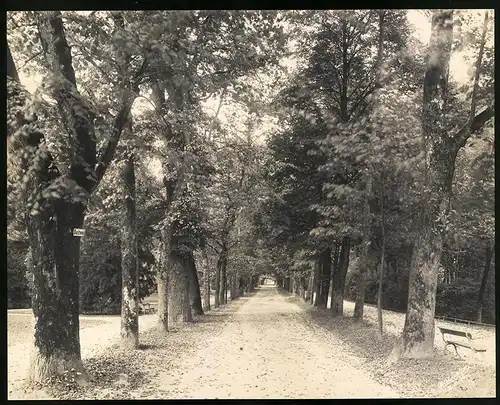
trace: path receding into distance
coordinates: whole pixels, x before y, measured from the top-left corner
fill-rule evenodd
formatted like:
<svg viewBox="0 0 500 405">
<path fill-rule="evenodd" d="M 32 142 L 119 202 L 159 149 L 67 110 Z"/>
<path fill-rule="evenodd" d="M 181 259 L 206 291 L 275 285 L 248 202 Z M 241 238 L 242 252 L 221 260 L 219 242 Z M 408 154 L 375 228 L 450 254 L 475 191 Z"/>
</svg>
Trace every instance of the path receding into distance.
<svg viewBox="0 0 500 405">
<path fill-rule="evenodd" d="M 374 363 L 389 353 L 379 353 L 373 330 L 368 321 L 362 325 L 354 326 L 345 319 L 331 318 L 327 313 L 312 307 L 298 297 L 280 291 L 275 286 L 263 285 L 254 293 L 248 294 L 196 318 L 195 322 L 182 324 L 165 333 L 156 330 L 157 315 L 142 315 L 139 319 L 141 348 L 129 351 L 120 348 L 120 316 L 80 316 L 80 339 L 84 364 L 94 378 L 93 383 L 78 390 L 53 394 L 35 391 L 24 392 L 21 387 L 29 365 L 29 353 L 33 338 L 33 316 L 30 310 L 8 310 L 8 399 L 55 399 L 54 395 L 62 399 L 123 399 L 256 398 L 394 398 L 435 396 L 445 389 L 445 396 L 460 397 L 495 396 L 495 367 L 485 364 L 477 366 L 467 357 L 457 360 L 454 355 L 421 362 L 409 361 L 397 368 L 377 367 L 378 382 L 373 379 Z M 398 314 L 388 311 L 385 316 L 385 326 L 396 334 L 401 333 L 403 319 Z M 488 356 L 494 359 L 494 333 L 488 333 L 493 348 L 489 347 Z M 391 337 L 387 337 L 389 350 L 395 345 Z M 348 312 L 353 312 L 349 302 L 344 302 Z M 436 347 L 442 344 L 440 336 L 436 336 Z M 480 337 L 480 330 L 473 332 Z M 367 307 L 367 319 L 371 310 Z M 443 377 L 442 370 L 449 373 Z"/>
<path fill-rule="evenodd" d="M 153 383 L 162 391 L 168 392 L 168 398 L 348 398 L 399 397 L 397 392 L 374 381 L 366 373 L 350 364 L 350 356 L 340 342 L 334 341 L 310 328 L 305 311 L 294 302 L 292 297 L 281 295 L 276 287 L 264 285 L 252 297 L 243 297 L 233 303 L 239 306 L 235 312 L 227 315 L 220 332 L 193 347 L 182 355 L 167 369 L 159 372 Z"/>
<path fill-rule="evenodd" d="M 119 317 L 81 317 L 82 328 L 80 336 L 83 358 L 86 365 L 102 372 L 96 383 L 71 399 L 125 399 L 254 398 L 384 398 L 402 397 L 396 391 L 373 380 L 363 368 L 361 360 L 340 340 L 315 328 L 307 311 L 297 303 L 298 298 L 280 293 L 275 286 L 263 285 L 256 292 L 233 301 L 200 317 L 197 322 L 185 324 L 164 335 L 155 329 L 156 319 L 154 315 L 140 316 L 140 324 L 142 350 L 123 352 L 116 343 L 119 341 Z M 14 388 L 27 369 L 29 348 L 20 342 L 11 342 L 9 349 L 9 398 L 29 399 L 36 393 L 22 394 Z M 27 314 L 11 315 L 27 319 L 32 317 Z M 52 398 L 37 394 L 38 399 Z"/>
</svg>

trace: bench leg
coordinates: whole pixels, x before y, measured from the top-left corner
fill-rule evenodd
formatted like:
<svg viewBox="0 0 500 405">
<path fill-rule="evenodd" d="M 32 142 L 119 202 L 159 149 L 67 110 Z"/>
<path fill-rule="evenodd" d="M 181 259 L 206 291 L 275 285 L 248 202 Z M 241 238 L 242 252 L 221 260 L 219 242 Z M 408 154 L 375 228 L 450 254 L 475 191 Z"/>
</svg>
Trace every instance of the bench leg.
<svg viewBox="0 0 500 405">
<path fill-rule="evenodd" d="M 457 346 L 455 345 L 452 346 L 455 348 L 455 351 L 458 357 L 460 357 L 459 352 L 458 354 Z"/>
</svg>

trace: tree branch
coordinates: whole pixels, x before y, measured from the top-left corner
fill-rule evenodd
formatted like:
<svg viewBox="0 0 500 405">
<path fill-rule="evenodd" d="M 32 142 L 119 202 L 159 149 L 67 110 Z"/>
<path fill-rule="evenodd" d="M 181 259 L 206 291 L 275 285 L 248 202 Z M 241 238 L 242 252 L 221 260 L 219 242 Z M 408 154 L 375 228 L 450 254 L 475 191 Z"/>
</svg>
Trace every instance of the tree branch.
<svg viewBox="0 0 500 405">
<path fill-rule="evenodd" d="M 132 79 L 131 89 L 124 89 L 124 93 L 122 101 L 122 107 L 116 117 L 114 122 L 112 134 L 107 143 L 99 153 L 98 162 L 95 168 L 96 187 L 102 179 L 115 153 L 120 137 L 129 115 L 133 104 L 137 96 L 138 92 L 137 80 L 141 76 L 147 65 L 148 59 L 145 57 L 141 66 Z"/>
<path fill-rule="evenodd" d="M 466 143 L 471 134 L 478 131 L 484 126 L 486 122 L 494 116 L 494 105 L 488 108 L 478 115 L 475 115 L 476 110 L 477 96 L 479 85 L 480 72 L 484 50 L 486 33 L 487 31 L 488 17 L 488 13 L 486 10 L 484 20 L 479 53 L 476 62 L 474 80 L 473 89 L 471 97 L 471 107 L 469 119 L 465 126 L 460 129 L 454 136 L 455 139 L 459 148 L 465 146 Z"/>
<path fill-rule="evenodd" d="M 453 136 L 457 143 L 458 147 L 463 147 L 466 143 L 471 134 L 478 132 L 486 123 L 488 121 L 495 116 L 495 105 L 493 105 L 488 107 L 483 111 L 479 114 L 475 116 L 473 120 L 469 122 L 465 125 Z"/>
</svg>

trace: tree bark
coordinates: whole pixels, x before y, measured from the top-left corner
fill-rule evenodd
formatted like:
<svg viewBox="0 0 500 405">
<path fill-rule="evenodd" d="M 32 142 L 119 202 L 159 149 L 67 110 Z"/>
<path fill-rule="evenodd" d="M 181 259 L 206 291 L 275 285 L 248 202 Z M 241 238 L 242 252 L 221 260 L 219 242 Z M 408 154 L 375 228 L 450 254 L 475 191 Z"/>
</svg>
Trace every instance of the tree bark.
<svg viewBox="0 0 500 405">
<path fill-rule="evenodd" d="M 79 263 L 80 237 L 72 236 L 72 229 L 83 227 L 84 209 L 82 205 L 60 201 L 52 210 L 41 213 L 28 221 L 28 232 L 32 256 L 33 290 L 32 307 L 35 318 L 35 346 L 31 354 L 30 381 L 42 381 L 54 375 L 58 375 L 74 368 L 79 372 L 84 372 L 81 360 L 79 333 Z"/>
<path fill-rule="evenodd" d="M 331 282 L 330 307 L 331 311 L 334 304 L 335 289 L 334 286 L 335 274 L 340 271 L 339 263 L 340 261 L 340 249 L 341 245 L 338 241 L 335 244 L 335 250 L 333 255 L 333 259 L 331 275 L 332 280 Z"/>
<path fill-rule="evenodd" d="M 379 275 L 378 296 L 377 300 L 378 324 L 379 328 L 378 335 L 380 340 L 383 335 L 382 303 L 383 285 L 384 278 L 385 256 L 385 246 L 386 242 L 385 223 L 385 208 L 384 201 L 385 195 L 384 191 L 385 187 L 384 177 L 382 174 L 381 179 L 381 223 L 382 245 L 381 258 Z"/>
<path fill-rule="evenodd" d="M 157 279 L 158 305 L 157 313 L 158 315 L 158 329 L 166 333 L 169 329 L 168 303 L 169 299 L 168 284 L 169 286 L 169 262 L 168 258 L 170 255 L 170 241 L 169 230 L 165 227 L 161 230 L 162 246 L 162 251 L 161 258 L 158 270 Z"/>
<path fill-rule="evenodd" d="M 432 356 L 435 332 L 435 308 L 438 272 L 442 249 L 442 236 L 449 208 L 456 155 L 458 151 L 456 140 L 447 134 L 444 123 L 444 108 L 446 97 L 448 70 L 451 51 L 453 26 L 453 11 L 448 10 L 444 11 L 435 11 L 432 20 L 432 32 L 429 47 L 429 55 L 424 82 L 424 112 L 422 121 L 424 138 L 427 148 L 425 183 L 426 193 L 420 228 L 414 248 L 410 267 L 408 301 L 405 324 L 400 341 L 391 354 L 391 361 L 396 358 L 420 358 Z"/>
<path fill-rule="evenodd" d="M 224 287 L 225 287 L 224 296 L 224 303 L 227 304 L 228 302 L 228 295 L 230 284 L 230 279 L 228 279 L 227 274 L 227 268 L 226 270 L 226 281 Z"/>
<path fill-rule="evenodd" d="M 194 315 L 204 315 L 203 309 L 199 282 L 198 273 L 196 265 L 192 251 L 189 251 L 186 256 L 188 275 L 189 279 L 190 293 L 190 300 L 191 310 Z"/>
<path fill-rule="evenodd" d="M 219 298 L 219 303 L 222 304 L 226 304 L 227 302 L 226 296 L 227 284 L 227 251 L 224 251 L 224 259 L 223 264 L 221 267 L 220 283 Z"/>
<path fill-rule="evenodd" d="M 484 297 L 488 278 L 491 265 L 493 251 L 492 246 L 490 240 L 487 240 L 485 251 L 485 265 L 482 277 L 478 296 L 477 319 L 478 322 L 482 322 L 482 317 L 484 301 Z"/>
<path fill-rule="evenodd" d="M 331 272 L 331 261 L 332 249 L 329 247 L 321 252 L 320 259 L 321 273 L 322 277 L 321 284 L 322 282 L 322 287 L 321 291 L 322 299 L 321 303 L 324 308 L 328 308 L 327 307 L 329 292 Z"/>
<path fill-rule="evenodd" d="M 315 278 L 316 268 L 315 268 L 311 271 L 311 275 L 309 279 L 308 293 L 309 301 L 311 305 L 314 305 L 314 294 Z"/>
<path fill-rule="evenodd" d="M 186 269 L 186 259 L 182 256 L 174 251 L 171 251 L 169 259 L 169 274 L 168 295 L 168 321 L 171 326 L 182 321 L 187 322 L 193 321 L 189 299 L 189 288 L 188 269 Z"/>
<path fill-rule="evenodd" d="M 6 74 L 14 80 L 20 83 L 20 81 L 18 73 L 13 59 L 10 51 L 10 47 L 8 45 L 7 48 L 7 70 Z"/>
<path fill-rule="evenodd" d="M 223 247 L 219 255 L 216 271 L 216 276 L 215 307 L 217 308 L 224 302 L 223 297 L 224 291 L 222 287 L 223 278 L 222 275 L 225 271 L 227 263 L 227 250 Z"/>
<path fill-rule="evenodd" d="M 123 347 L 134 349 L 139 347 L 139 323 L 138 319 L 139 299 L 139 273 L 137 257 L 137 241 L 135 177 L 134 156 L 128 155 L 122 165 L 121 181 L 123 189 L 124 215 L 122 223 L 121 240 L 122 293 L 121 314 L 121 343 Z"/>
<path fill-rule="evenodd" d="M 350 237 L 344 237 L 341 246 L 339 262 L 338 271 L 335 272 L 333 282 L 333 300 L 331 304 L 331 309 L 333 316 L 339 316 L 343 315 L 343 306 L 345 283 L 346 276 L 349 264 L 350 246 Z"/>
<path fill-rule="evenodd" d="M 86 378 L 81 359 L 79 335 L 79 264 L 80 238 L 72 234 L 73 228 L 82 228 L 84 220 L 84 205 L 73 201 L 47 198 L 40 202 L 44 207 L 27 214 L 27 227 L 31 256 L 30 264 L 33 281 L 32 308 L 35 318 L 34 346 L 30 355 L 29 381 L 38 382 L 72 369 L 83 374 L 78 379 Z M 7 87 L 7 110 L 9 119 L 14 116 L 13 122 L 8 122 L 9 137 L 24 125 L 34 124 L 24 128 L 25 142 L 39 152 L 44 135 L 36 130 L 36 117 L 27 117 L 23 108 L 28 98 L 28 94 L 18 81 L 15 66 L 11 60 L 12 64 L 8 70 Z M 38 159 L 36 170 L 29 176 L 26 186 L 26 195 L 35 201 L 39 191 L 49 186 L 58 175 L 51 174 L 49 167 L 53 160 L 47 153 L 46 157 L 38 155 L 34 160 Z"/>
<path fill-rule="evenodd" d="M 370 203 L 372 184 L 372 173 L 366 173 L 366 192 L 364 205 L 363 222 L 364 233 L 361 265 L 359 271 L 357 283 L 356 299 L 354 313 L 354 319 L 357 321 L 362 321 L 364 309 L 365 299 L 366 277 L 370 263 L 369 254 L 370 246 L 372 242 L 371 233 L 371 214 Z"/>
<path fill-rule="evenodd" d="M 205 310 L 209 310 L 211 309 L 210 298 L 211 281 L 210 276 L 210 264 L 206 249 L 202 250 L 204 265 L 204 294 Z"/>
<path fill-rule="evenodd" d="M 322 281 L 322 274 L 321 257 L 321 253 L 320 255 L 316 261 L 315 268 L 315 273 L 314 282 L 315 282 L 314 289 L 315 295 L 314 304 L 312 304 L 316 307 L 321 307 L 323 306 L 322 299 L 323 297 L 321 293 Z"/>
<path fill-rule="evenodd" d="M 85 204 L 104 174 L 115 153 L 115 149 L 135 98 L 128 89 L 124 89 L 122 106 L 112 126 L 112 133 L 98 162 L 95 135 L 89 111 L 79 97 L 70 49 L 66 40 L 60 11 L 37 12 L 38 31 L 46 61 L 54 75 L 63 78 L 56 81 L 52 95 L 56 101 L 64 123 L 68 131 L 64 145 L 71 145 L 58 158 L 55 167 L 64 168 L 64 173 L 49 174 L 49 158 L 43 158 L 39 172 L 34 174 L 29 191 L 34 195 L 51 184 L 59 175 L 63 175 L 87 193 L 77 201 L 68 201 L 57 198 L 43 200 L 43 212 L 28 218 L 28 231 L 32 256 L 34 287 L 32 306 L 35 317 L 35 344 L 31 362 L 29 377 L 30 381 L 40 381 L 72 368 L 84 374 L 81 362 L 79 335 L 79 266 L 80 238 L 72 235 L 72 229 L 83 227 Z M 32 144 L 37 149 L 43 136 L 37 134 L 37 141 Z M 17 75 L 10 65 L 8 72 L 14 80 Z"/>
</svg>

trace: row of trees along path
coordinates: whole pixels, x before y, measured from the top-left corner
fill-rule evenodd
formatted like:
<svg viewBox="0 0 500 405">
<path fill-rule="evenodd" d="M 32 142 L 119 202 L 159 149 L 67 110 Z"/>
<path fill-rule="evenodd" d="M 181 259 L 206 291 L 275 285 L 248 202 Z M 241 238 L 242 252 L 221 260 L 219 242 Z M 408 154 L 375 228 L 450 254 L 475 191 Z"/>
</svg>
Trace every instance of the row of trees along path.
<svg viewBox="0 0 500 405">
<path fill-rule="evenodd" d="M 7 65 L 9 205 L 15 207 L 26 228 L 30 247 L 29 270 L 32 274 L 32 307 L 36 322 L 30 380 L 37 382 L 73 368 L 87 378 L 81 359 L 79 337 L 81 240 L 72 233 L 85 224 L 87 210 L 100 195 L 107 173 L 112 173 L 113 202 L 118 209 L 121 270 L 121 334 L 124 347 L 139 347 L 140 264 L 138 260 L 141 227 L 145 221 L 151 228 L 159 250 L 155 282 L 158 292 L 158 328 L 167 334 L 171 325 L 203 315 L 202 290 L 208 307 L 212 282 L 215 286 L 215 306 L 226 303 L 228 288 L 235 299 L 246 286 L 256 286 L 259 273 L 275 273 L 287 289 L 299 288 L 318 306 L 325 306 L 331 293 L 333 315 L 341 315 L 348 267 L 353 248 L 359 248 L 360 270 L 356 280 L 356 318 L 362 320 L 367 276 L 379 262 L 379 308 L 381 303 L 386 251 L 396 221 L 405 222 L 386 209 L 390 201 L 409 199 L 404 211 L 415 212 L 405 328 L 392 357 L 423 357 L 432 355 L 437 287 L 443 244 L 449 229 L 454 174 L 458 154 L 473 133 L 480 133 L 495 115 L 488 79 L 491 52 L 487 45 L 490 17 L 487 11 L 479 33 L 469 107 L 455 100 L 457 91 L 448 74 L 454 38 L 454 10 L 432 11 L 431 35 L 425 61 L 411 51 L 406 11 L 363 10 L 326 12 L 135 11 L 86 13 L 26 12 L 11 14 Z M 159 158 L 162 188 L 157 206 L 149 206 L 145 218 L 137 216 L 137 174 L 147 155 Z M 47 77 L 39 93 L 30 96 L 21 83 L 12 54 L 21 53 L 23 43 L 29 43 L 29 58 L 36 71 Z M 247 118 L 243 137 L 228 137 L 218 118 L 225 97 L 244 106 Z M 267 150 L 250 136 L 264 114 L 279 118 L 281 125 L 270 137 Z M 296 54 L 303 59 L 294 74 L 279 74 L 288 39 L 300 30 Z M 264 103 L 266 87 L 258 75 L 263 72 L 273 76 L 283 88 L 272 103 Z M 421 116 L 389 106 L 398 98 L 414 103 Z M 206 113 L 201 103 L 217 95 L 220 101 L 214 116 Z M 131 109 L 139 99 L 146 98 L 150 109 L 137 117 Z M 204 271 L 203 283 L 199 279 L 196 264 L 202 262 Z M 283 20 L 290 22 L 287 33 L 283 27 Z M 423 101 L 415 101 L 422 92 Z"/>
</svg>

